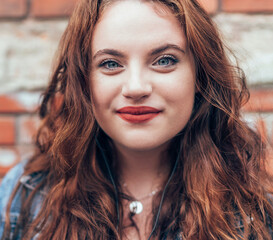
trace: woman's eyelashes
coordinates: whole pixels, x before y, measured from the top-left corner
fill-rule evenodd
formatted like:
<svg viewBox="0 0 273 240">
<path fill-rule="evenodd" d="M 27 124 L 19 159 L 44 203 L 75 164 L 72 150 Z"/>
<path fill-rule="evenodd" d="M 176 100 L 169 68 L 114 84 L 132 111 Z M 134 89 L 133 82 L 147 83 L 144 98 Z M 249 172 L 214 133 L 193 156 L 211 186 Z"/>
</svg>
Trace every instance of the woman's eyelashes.
<svg viewBox="0 0 273 240">
<path fill-rule="evenodd" d="M 153 66 L 162 67 L 168 67 L 176 65 L 178 63 L 178 59 L 172 55 L 164 55 L 156 59 L 154 63 L 152 64 Z"/>
<path fill-rule="evenodd" d="M 164 55 L 162 56 L 161 56 L 152 61 L 150 66 L 156 71 L 167 70 L 172 70 L 173 68 L 179 61 L 175 56 L 171 55 Z M 118 73 L 122 71 L 125 67 L 123 67 L 127 64 L 120 64 L 117 60 L 111 59 L 105 59 L 99 63 L 98 68 L 102 69 L 103 72 L 110 73 Z"/>
<path fill-rule="evenodd" d="M 113 70 L 115 70 L 119 68 L 120 68 L 124 67 L 117 62 L 117 61 L 110 59 L 105 59 L 107 60 L 103 60 L 99 65 L 100 68 L 104 68 L 104 69 L 112 71 Z"/>
</svg>

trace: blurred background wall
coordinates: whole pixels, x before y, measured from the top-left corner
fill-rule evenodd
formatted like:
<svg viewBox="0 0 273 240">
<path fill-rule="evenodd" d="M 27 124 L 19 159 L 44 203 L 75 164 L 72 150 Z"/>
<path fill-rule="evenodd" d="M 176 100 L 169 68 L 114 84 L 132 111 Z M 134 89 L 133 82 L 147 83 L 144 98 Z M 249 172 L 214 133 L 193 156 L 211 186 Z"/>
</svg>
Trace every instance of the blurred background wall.
<svg viewBox="0 0 273 240">
<path fill-rule="evenodd" d="M 39 122 L 35 112 L 39 103 L 41 93 L 47 85 L 59 39 L 67 24 L 69 16 L 77 0 L 0 0 L 0 179 L 8 169 L 21 160 L 29 157 L 33 150 L 32 139 Z M 226 44 L 235 52 L 241 66 L 245 70 L 248 80 L 248 84 L 251 90 L 251 100 L 244 109 L 245 119 L 253 126 L 257 126 L 269 143 L 273 144 L 273 0 L 200 0 L 201 3 L 212 16 L 224 37 Z"/>
</svg>

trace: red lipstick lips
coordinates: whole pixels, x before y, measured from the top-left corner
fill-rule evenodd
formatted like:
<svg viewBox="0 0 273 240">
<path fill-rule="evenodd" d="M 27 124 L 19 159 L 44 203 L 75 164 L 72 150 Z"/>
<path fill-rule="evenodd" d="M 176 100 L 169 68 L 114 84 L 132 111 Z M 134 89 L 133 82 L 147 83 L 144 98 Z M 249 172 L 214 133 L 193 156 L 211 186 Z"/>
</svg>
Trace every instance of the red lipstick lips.
<svg viewBox="0 0 273 240">
<path fill-rule="evenodd" d="M 127 106 L 129 107 L 124 107 L 120 109 L 117 110 L 117 112 L 118 116 L 122 118 L 124 120 L 131 123 L 141 123 L 149 121 L 156 117 L 161 111 L 161 110 L 152 107 L 144 106 Z"/>
</svg>

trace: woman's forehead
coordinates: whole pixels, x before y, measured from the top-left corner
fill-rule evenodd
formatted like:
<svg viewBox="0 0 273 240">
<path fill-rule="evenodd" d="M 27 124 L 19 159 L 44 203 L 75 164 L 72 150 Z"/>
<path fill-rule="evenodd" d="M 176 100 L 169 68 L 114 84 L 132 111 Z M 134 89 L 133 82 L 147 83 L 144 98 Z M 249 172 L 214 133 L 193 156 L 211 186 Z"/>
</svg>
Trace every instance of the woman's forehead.
<svg viewBox="0 0 273 240">
<path fill-rule="evenodd" d="M 162 42 L 167 42 L 172 41 L 172 43 L 186 48 L 186 40 L 185 35 L 180 23 L 170 10 L 169 10 L 161 4 L 133 0 L 131 1 L 118 1 L 106 8 L 95 27 L 92 42 L 95 51 L 101 48 L 111 46 L 105 46 L 107 45 L 116 46 L 131 47 L 131 43 L 135 43 L 135 50 L 139 46 L 143 46 L 151 44 L 162 45 Z"/>
</svg>

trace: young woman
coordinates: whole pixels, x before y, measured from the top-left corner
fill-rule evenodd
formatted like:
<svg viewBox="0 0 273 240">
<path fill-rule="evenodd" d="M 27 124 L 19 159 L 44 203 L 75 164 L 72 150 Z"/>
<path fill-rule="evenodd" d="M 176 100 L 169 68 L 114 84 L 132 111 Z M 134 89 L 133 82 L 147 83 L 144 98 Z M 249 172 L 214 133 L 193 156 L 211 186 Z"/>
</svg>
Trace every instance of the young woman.
<svg viewBox="0 0 273 240">
<path fill-rule="evenodd" d="M 249 97 L 243 73 L 230 63 L 216 28 L 209 17 L 195 0 L 81 0 L 78 5 L 61 40 L 58 58 L 50 84 L 45 92 L 40 110 L 42 121 L 37 137 L 37 152 L 34 157 L 12 169 L 2 182 L 0 208 L 1 217 L 0 234 L 3 239 L 51 239 L 55 240 L 110 239 L 201 239 L 273 239 L 272 226 L 273 211 L 270 202 L 269 177 L 264 170 L 266 157 L 265 146 L 259 135 L 249 128 L 241 118 L 240 109 Z"/>
</svg>

